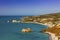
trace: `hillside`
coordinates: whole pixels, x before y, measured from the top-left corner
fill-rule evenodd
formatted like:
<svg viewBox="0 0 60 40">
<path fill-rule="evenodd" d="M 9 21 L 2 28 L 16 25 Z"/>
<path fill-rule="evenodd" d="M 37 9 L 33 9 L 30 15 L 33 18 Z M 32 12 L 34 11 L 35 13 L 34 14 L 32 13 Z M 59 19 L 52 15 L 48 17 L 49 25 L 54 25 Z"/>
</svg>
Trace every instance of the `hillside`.
<svg viewBox="0 0 60 40">
<path fill-rule="evenodd" d="M 42 23 L 40 24 L 46 25 L 50 27 L 53 27 L 54 25 L 58 25 L 56 26 L 60 25 L 60 13 L 52 13 L 50 14 L 41 15 L 35 16 L 27 16 L 22 18 L 21 21 L 22 22 L 30 22 L 37 23 L 35 22 L 40 23 Z"/>
</svg>

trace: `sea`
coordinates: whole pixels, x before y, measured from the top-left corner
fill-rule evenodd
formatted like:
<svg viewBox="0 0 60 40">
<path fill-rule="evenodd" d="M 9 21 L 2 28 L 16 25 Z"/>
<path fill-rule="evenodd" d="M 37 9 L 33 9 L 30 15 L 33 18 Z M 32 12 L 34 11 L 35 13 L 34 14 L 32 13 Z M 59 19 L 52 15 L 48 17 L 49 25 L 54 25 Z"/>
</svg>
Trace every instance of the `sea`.
<svg viewBox="0 0 60 40">
<path fill-rule="evenodd" d="M 0 40 L 49 40 L 48 36 L 49 35 L 41 32 L 39 32 L 43 29 L 46 29 L 48 27 L 43 25 L 32 23 L 13 23 L 12 20 L 21 20 L 22 17 L 25 17 L 23 16 L 0 16 Z M 24 28 L 31 28 L 32 32 L 24 33 L 20 31 Z M 8 21 L 9 21 L 9 22 L 8 23 Z"/>
</svg>

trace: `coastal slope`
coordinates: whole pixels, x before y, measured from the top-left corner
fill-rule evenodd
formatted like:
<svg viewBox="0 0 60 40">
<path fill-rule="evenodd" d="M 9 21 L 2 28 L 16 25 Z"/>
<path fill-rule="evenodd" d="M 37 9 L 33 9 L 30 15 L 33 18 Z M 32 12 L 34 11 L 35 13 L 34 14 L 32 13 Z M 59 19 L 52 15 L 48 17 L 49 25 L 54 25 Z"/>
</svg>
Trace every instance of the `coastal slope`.
<svg viewBox="0 0 60 40">
<path fill-rule="evenodd" d="M 50 14 L 39 15 L 33 16 L 27 16 L 23 17 L 20 21 L 23 23 L 36 23 L 46 25 L 49 27 L 52 27 L 56 25 L 59 26 L 60 24 L 60 13 L 52 13 Z"/>
</svg>

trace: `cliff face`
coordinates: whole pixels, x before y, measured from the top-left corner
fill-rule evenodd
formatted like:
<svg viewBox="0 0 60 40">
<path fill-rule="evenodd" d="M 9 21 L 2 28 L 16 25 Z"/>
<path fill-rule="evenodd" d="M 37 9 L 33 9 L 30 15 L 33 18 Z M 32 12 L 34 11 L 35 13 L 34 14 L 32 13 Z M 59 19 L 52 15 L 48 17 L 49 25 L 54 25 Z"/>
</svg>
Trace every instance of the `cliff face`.
<svg viewBox="0 0 60 40">
<path fill-rule="evenodd" d="M 55 25 L 59 26 L 60 24 L 60 13 L 55 13 L 51 14 L 48 14 L 35 16 L 27 16 L 22 18 L 21 21 L 22 22 L 36 22 L 41 23 L 45 25 L 50 26 L 50 27 Z"/>
</svg>

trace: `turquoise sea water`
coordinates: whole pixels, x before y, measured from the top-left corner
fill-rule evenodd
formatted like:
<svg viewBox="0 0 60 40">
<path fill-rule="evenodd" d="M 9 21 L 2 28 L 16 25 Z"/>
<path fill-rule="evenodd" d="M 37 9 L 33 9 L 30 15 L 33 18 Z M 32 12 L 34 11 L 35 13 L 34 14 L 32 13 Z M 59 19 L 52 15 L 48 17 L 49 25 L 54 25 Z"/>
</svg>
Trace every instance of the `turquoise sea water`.
<svg viewBox="0 0 60 40">
<path fill-rule="evenodd" d="M 19 16 L 0 16 L 0 40 L 48 40 L 48 35 L 40 32 L 38 32 L 42 29 L 46 29 L 48 27 L 46 26 L 41 25 L 37 24 L 35 24 L 31 23 L 33 24 L 29 23 L 28 24 L 26 23 L 12 23 L 11 20 L 16 19 L 16 20 L 20 20 L 22 18 Z M 27 28 L 30 27 L 33 31 L 34 32 L 26 33 L 22 33 L 20 30 L 23 28 Z M 7 23 L 8 19 L 10 21 L 11 22 Z"/>
</svg>

